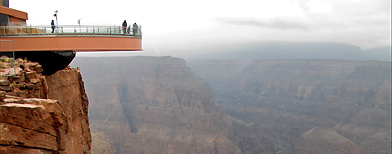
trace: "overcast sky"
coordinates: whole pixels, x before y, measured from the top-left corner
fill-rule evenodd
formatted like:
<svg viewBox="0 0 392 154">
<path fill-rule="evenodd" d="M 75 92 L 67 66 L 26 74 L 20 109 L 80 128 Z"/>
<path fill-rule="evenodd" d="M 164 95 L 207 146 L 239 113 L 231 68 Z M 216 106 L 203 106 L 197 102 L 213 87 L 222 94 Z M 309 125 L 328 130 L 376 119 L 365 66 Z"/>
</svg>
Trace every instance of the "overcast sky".
<svg viewBox="0 0 392 154">
<path fill-rule="evenodd" d="M 126 19 L 129 25 L 135 22 L 142 26 L 143 36 L 143 47 L 145 52 L 152 52 L 164 55 L 173 52 L 201 52 L 232 45 L 265 41 L 335 42 L 352 44 L 365 49 L 375 47 L 391 45 L 391 0 L 385 0 L 253 0 L 137 0 L 133 1 L 123 0 L 110 0 L 106 1 L 88 0 L 42 0 L 38 1 L 26 0 L 10 0 L 10 8 L 27 12 L 29 16 L 28 25 L 49 25 L 53 17 L 54 10 L 58 10 L 58 19 L 59 25 L 77 25 L 77 20 L 81 19 L 81 25 L 119 25 Z"/>
</svg>

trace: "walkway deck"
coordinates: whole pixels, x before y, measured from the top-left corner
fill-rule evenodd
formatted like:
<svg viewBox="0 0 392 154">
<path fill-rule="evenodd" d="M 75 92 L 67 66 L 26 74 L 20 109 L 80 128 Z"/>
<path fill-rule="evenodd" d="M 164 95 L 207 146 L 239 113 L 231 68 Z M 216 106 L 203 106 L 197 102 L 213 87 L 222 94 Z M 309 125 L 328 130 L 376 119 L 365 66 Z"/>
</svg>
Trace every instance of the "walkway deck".
<svg viewBox="0 0 392 154">
<path fill-rule="evenodd" d="M 73 26 L 60 26 L 52 33 L 52 29 L 49 27 L 14 26 L 0 26 L 0 40 L 6 40 L 4 41 L 0 41 L 0 52 L 21 51 L 74 51 L 78 52 L 101 51 L 142 51 L 142 40 L 141 27 L 139 26 L 135 29 L 132 28 L 124 33 L 124 32 L 120 26 L 82 26 L 77 25 Z"/>
</svg>

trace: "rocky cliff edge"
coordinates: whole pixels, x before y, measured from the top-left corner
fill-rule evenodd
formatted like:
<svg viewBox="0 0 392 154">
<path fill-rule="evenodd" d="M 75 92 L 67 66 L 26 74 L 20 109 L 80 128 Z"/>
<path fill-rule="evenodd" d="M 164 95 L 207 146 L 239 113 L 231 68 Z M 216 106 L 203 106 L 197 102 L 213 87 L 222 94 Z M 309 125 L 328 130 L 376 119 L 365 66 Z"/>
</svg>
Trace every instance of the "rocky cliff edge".
<svg viewBox="0 0 392 154">
<path fill-rule="evenodd" d="M 84 84 L 79 71 L 75 69 L 67 68 L 49 76 L 44 76 L 39 72 L 42 72 L 42 66 L 36 63 L 20 59 L 14 61 L 7 59 L 1 59 L 0 65 L 0 69 L 2 76 L 0 76 L 0 153 L 40 153 L 56 153 L 60 154 L 65 153 L 90 153 L 91 145 L 91 138 L 88 119 L 88 100 L 84 90 Z M 16 66 L 14 70 L 13 66 Z"/>
</svg>

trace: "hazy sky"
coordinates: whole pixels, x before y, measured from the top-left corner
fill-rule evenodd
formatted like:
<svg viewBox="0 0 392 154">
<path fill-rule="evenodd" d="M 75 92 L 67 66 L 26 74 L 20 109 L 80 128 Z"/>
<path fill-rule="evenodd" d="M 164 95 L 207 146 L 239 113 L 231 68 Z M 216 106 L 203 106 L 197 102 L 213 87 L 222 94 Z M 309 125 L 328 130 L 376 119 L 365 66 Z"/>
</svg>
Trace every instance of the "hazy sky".
<svg viewBox="0 0 392 154">
<path fill-rule="evenodd" d="M 391 45 L 391 0 L 385 0 L 253 0 L 143 0 L 128 1 L 124 0 L 110 0 L 106 1 L 88 0 L 42 0 L 38 1 L 26 0 L 10 0 L 10 7 L 22 11 L 28 12 L 29 16 L 28 24 L 35 25 L 49 25 L 53 17 L 54 10 L 58 10 L 59 25 L 76 25 L 79 18 L 82 25 L 119 25 L 125 20 L 130 24 L 135 22 L 142 25 L 143 37 L 143 47 L 145 52 L 159 53 L 164 55 L 173 52 L 199 52 L 238 44 L 265 41 L 339 42 L 358 46 L 365 49 L 381 46 Z"/>
</svg>

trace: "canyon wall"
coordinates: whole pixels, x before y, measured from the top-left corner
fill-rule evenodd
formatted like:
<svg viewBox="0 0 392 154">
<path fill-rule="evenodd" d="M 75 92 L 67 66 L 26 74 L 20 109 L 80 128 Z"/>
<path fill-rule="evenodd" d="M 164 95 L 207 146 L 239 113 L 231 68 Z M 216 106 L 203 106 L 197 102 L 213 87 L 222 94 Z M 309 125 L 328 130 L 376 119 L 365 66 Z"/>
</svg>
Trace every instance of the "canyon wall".
<svg viewBox="0 0 392 154">
<path fill-rule="evenodd" d="M 91 147 L 94 149 L 101 147 L 108 153 L 259 153 L 390 153 L 391 132 L 390 79 L 390 63 L 371 61 L 319 60 L 273 60 L 233 61 L 229 60 L 191 61 L 186 64 L 184 60 L 170 57 L 108 57 L 104 58 L 77 58 L 72 65 L 80 66 L 86 82 L 86 90 L 90 98 L 90 123 L 98 143 L 103 146 Z"/>
<path fill-rule="evenodd" d="M 369 62 L 334 60 L 256 60 L 247 65 L 245 61 L 215 61 L 194 61 L 188 63 L 193 72 L 206 80 L 212 87 L 216 100 L 225 111 L 231 116 L 242 121 L 255 124 L 251 127 L 257 131 L 252 136 L 264 135 L 274 141 L 277 152 L 284 153 L 391 153 L 391 148 L 391 66 L 389 62 L 367 61 Z M 241 132 L 248 129 L 238 130 Z"/>
<path fill-rule="evenodd" d="M 90 116 L 91 128 L 101 131 L 106 135 L 109 142 L 115 149 L 116 153 L 241 153 L 241 149 L 237 144 L 231 123 L 226 120 L 227 116 L 220 111 L 215 102 L 209 85 L 200 78 L 194 75 L 186 65 L 184 60 L 170 57 L 119 57 L 117 58 L 81 58 L 74 61 L 73 65 L 80 66 L 86 81 L 86 89 L 91 101 Z M 96 66 L 94 68 L 88 67 L 87 64 Z"/>
<path fill-rule="evenodd" d="M 0 92 L 1 96 L 0 107 L 0 153 L 83 153 L 90 153 L 91 145 L 91 138 L 88 117 L 88 100 L 84 90 L 84 84 L 79 71 L 75 69 L 67 68 L 49 76 L 44 76 L 39 72 L 42 72 L 42 67 L 38 63 L 28 62 L 24 60 L 18 59 L 15 64 L 15 74 L 7 74 L 10 76 L 2 76 L 0 80 Z M 1 60 L 1 71 L 8 71 L 13 64 L 7 60 Z"/>
</svg>

